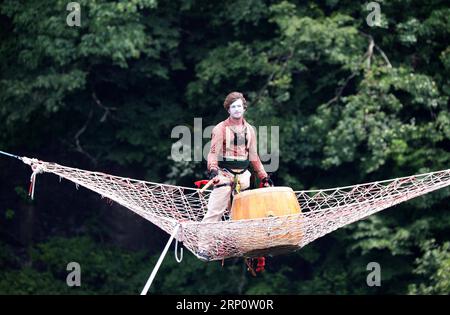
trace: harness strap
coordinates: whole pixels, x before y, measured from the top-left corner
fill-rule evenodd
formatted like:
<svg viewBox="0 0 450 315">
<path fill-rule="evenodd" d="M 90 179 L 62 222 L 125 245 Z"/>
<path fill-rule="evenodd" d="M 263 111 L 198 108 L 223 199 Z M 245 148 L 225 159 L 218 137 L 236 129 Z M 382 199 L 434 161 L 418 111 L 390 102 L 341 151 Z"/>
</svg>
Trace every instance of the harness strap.
<svg viewBox="0 0 450 315">
<path fill-rule="evenodd" d="M 240 175 L 244 173 L 246 170 L 247 172 L 247 168 L 243 169 L 240 171 L 234 171 L 231 169 L 225 167 L 224 169 L 230 173 L 234 175 Z"/>
<path fill-rule="evenodd" d="M 214 189 L 226 186 L 233 186 L 233 184 L 231 183 L 224 183 L 226 184 L 222 184 L 214 186 L 213 190 Z M 240 190 L 241 192 L 244 191 L 251 189 L 249 188 L 245 188 L 247 189 L 242 189 Z"/>
</svg>

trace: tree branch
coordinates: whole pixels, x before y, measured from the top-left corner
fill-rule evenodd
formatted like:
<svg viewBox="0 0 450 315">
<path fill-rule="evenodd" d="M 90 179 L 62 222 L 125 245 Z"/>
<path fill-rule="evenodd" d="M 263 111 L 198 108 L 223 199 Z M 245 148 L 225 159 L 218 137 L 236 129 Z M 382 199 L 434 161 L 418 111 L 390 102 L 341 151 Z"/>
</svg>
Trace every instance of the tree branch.
<svg viewBox="0 0 450 315">
<path fill-rule="evenodd" d="M 104 114 L 102 116 L 100 120 L 101 123 L 105 122 L 108 116 L 111 112 L 112 111 L 116 110 L 118 108 L 104 106 L 100 100 L 98 98 L 94 90 L 92 93 L 92 97 L 97 106 L 98 106 L 104 110 Z"/>
<path fill-rule="evenodd" d="M 367 68 L 370 69 L 371 65 L 371 61 L 373 54 L 373 49 L 375 45 L 374 39 L 371 35 L 369 39 L 369 45 L 366 54 L 365 54 L 367 62 Z"/>
<path fill-rule="evenodd" d="M 83 149 L 80 142 L 80 137 L 86 130 L 89 123 L 92 118 L 93 114 L 93 110 L 91 109 L 89 113 L 88 117 L 85 123 L 77 133 L 76 133 L 74 137 L 75 143 L 75 150 L 80 153 L 84 155 L 95 165 L 99 164 L 98 163 L 97 159 L 95 158 Z"/>
<path fill-rule="evenodd" d="M 372 58 L 373 54 L 373 49 L 375 46 L 375 49 L 379 52 L 386 63 L 388 68 L 392 68 L 392 65 L 389 60 L 387 56 L 381 48 L 376 44 L 375 43 L 373 37 L 369 34 L 359 31 L 360 34 L 368 38 L 369 40 L 369 46 L 367 51 L 363 58 L 368 58 L 368 66 L 370 69 L 370 59 Z"/>
<path fill-rule="evenodd" d="M 392 66 L 388 58 L 384 52 L 379 46 L 375 44 L 375 48 L 378 50 L 385 61 L 387 65 L 388 68 L 392 68 Z"/>
<path fill-rule="evenodd" d="M 380 53 L 386 63 L 388 68 L 393 68 L 388 58 L 381 48 L 377 45 L 376 45 L 374 40 L 372 36 L 361 31 L 358 32 L 369 39 L 369 44 L 367 50 L 362 59 L 362 62 L 367 62 L 367 68 L 370 69 L 371 65 L 371 60 L 373 56 L 373 52 L 374 48 Z M 326 107 L 327 106 L 339 100 L 345 88 L 348 84 L 352 78 L 356 76 L 357 72 L 353 72 L 350 76 L 347 77 L 343 85 L 336 90 L 336 95 L 326 103 Z"/>
<path fill-rule="evenodd" d="M 327 106 L 339 100 L 344 90 L 350 81 L 350 80 L 356 76 L 357 72 L 353 72 L 350 76 L 347 77 L 343 85 L 336 90 L 336 95 L 325 104 L 325 106 Z"/>
<path fill-rule="evenodd" d="M 283 73 L 287 65 L 287 64 L 292 57 L 295 51 L 291 50 L 281 66 L 281 69 L 277 69 L 272 72 L 267 79 L 265 84 L 264 85 L 260 90 L 255 98 L 253 102 L 253 104 L 257 104 L 262 94 L 273 79 L 273 78 L 278 71 L 281 73 Z M 277 59 L 276 63 L 280 62 L 282 60 L 283 56 L 279 56 Z"/>
</svg>

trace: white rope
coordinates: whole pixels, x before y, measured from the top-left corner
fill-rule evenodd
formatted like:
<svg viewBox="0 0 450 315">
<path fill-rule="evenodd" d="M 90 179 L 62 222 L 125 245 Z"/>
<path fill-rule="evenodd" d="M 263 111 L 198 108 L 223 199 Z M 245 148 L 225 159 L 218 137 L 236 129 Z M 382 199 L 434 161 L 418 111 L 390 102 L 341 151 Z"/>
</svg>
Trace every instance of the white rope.
<svg viewBox="0 0 450 315">
<path fill-rule="evenodd" d="M 33 201 L 34 199 L 35 186 L 37 174 L 40 174 L 44 172 L 44 170 L 42 166 L 38 165 L 37 166 L 33 166 L 33 172 L 30 178 L 30 183 L 29 196 L 30 196 Z"/>
<path fill-rule="evenodd" d="M 141 295 L 146 295 L 151 286 L 152 283 L 156 275 L 165 256 L 166 255 L 171 243 L 177 234 L 180 227 L 179 223 L 174 229 L 171 236 L 157 262 L 157 263 L 154 268 L 141 293 Z"/>
<path fill-rule="evenodd" d="M 176 261 L 179 263 L 181 263 L 183 259 L 183 249 L 184 248 L 180 247 L 180 256 L 178 256 L 178 247 L 179 237 L 176 238 L 176 239 L 174 252 Z"/>
</svg>

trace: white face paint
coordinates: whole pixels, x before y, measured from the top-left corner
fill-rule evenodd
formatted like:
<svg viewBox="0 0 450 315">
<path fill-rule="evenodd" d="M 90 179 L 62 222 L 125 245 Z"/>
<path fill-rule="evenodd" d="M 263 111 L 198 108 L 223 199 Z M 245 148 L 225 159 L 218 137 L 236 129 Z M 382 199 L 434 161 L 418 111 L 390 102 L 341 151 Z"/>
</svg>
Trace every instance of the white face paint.
<svg viewBox="0 0 450 315">
<path fill-rule="evenodd" d="M 245 111 L 242 99 L 239 99 L 235 101 L 230 105 L 229 110 L 230 116 L 235 119 L 240 119 L 243 115 Z"/>
</svg>

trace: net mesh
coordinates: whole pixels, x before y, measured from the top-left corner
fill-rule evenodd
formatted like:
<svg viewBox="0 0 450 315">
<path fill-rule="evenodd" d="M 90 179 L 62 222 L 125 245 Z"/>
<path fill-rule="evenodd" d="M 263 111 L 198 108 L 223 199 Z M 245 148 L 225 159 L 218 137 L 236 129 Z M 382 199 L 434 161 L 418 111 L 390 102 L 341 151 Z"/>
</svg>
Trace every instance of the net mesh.
<svg viewBox="0 0 450 315">
<path fill-rule="evenodd" d="M 201 222 L 206 212 L 210 190 L 200 193 L 198 189 L 150 182 L 115 176 L 99 172 L 93 172 L 64 166 L 35 159 L 22 158 L 23 162 L 32 166 L 34 178 L 38 173 L 52 173 L 98 193 L 102 196 L 110 199 L 127 208 L 153 223 L 170 234 L 178 224 L 181 228 L 176 238 L 197 257 L 207 256 L 209 260 L 217 260 L 234 257 L 254 257 L 279 254 L 296 250 L 333 231 L 382 210 L 407 200 L 450 185 L 450 169 L 424 174 L 350 186 L 329 189 L 300 191 L 295 192 L 302 210 L 300 214 L 233 221 L 225 213 L 223 221 L 211 223 Z"/>
</svg>

